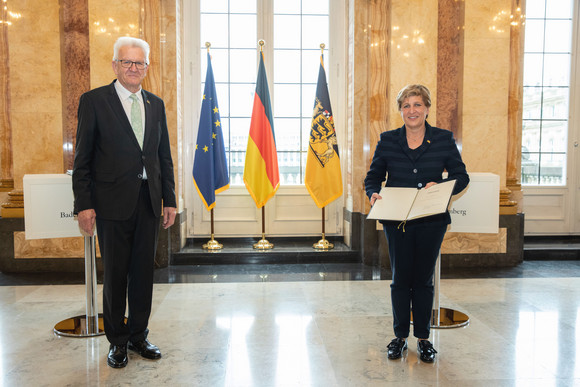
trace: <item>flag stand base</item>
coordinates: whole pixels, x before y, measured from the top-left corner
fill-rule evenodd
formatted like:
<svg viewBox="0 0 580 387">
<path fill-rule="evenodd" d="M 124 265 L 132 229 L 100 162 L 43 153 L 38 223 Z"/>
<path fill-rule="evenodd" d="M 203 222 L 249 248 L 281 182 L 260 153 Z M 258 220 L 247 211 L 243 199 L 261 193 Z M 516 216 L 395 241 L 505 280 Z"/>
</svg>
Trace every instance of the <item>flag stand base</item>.
<svg viewBox="0 0 580 387">
<path fill-rule="evenodd" d="M 266 241 L 265 236 L 266 235 L 262 234 L 262 239 L 253 245 L 254 250 L 255 249 L 264 250 L 273 249 L 274 245 L 267 240 Z"/>
<path fill-rule="evenodd" d="M 334 248 L 334 245 L 324 238 L 324 235 L 323 238 L 317 242 L 318 243 L 313 244 L 313 248 L 319 250 L 329 250 Z"/>
<path fill-rule="evenodd" d="M 213 238 L 213 233 L 211 237 L 211 238 L 207 243 L 202 245 L 203 250 L 204 249 L 211 250 L 219 250 L 223 248 L 223 245 L 219 243 Z"/>
</svg>

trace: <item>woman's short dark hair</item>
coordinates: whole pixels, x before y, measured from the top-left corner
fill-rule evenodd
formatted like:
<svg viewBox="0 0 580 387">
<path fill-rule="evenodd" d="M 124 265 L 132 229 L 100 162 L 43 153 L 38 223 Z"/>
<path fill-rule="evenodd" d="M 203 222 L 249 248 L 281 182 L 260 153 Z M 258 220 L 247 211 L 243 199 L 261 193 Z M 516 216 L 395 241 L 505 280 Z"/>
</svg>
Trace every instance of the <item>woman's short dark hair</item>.
<svg viewBox="0 0 580 387">
<path fill-rule="evenodd" d="M 430 92 L 428 88 L 422 85 L 418 84 L 412 84 L 406 86 L 402 89 L 400 91 L 397 96 L 398 110 L 401 111 L 403 101 L 408 98 L 412 96 L 419 96 L 422 98 L 423 102 L 427 108 L 431 108 L 431 101 Z"/>
</svg>

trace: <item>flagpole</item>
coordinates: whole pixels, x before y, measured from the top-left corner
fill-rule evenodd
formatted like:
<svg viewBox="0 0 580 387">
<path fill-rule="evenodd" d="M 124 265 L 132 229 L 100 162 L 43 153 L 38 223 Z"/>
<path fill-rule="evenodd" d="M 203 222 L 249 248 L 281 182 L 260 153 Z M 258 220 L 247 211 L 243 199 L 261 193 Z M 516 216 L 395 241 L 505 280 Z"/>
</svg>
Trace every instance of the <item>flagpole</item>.
<svg viewBox="0 0 580 387">
<path fill-rule="evenodd" d="M 210 210 L 210 216 L 211 220 L 210 225 L 210 231 L 211 239 L 207 243 L 202 245 L 202 249 L 213 250 L 218 250 L 222 249 L 223 245 L 217 242 L 214 238 L 214 212 L 213 207 Z M 208 74 L 211 68 L 210 58 L 209 56 L 211 44 L 210 42 L 206 42 L 205 45 L 207 50 L 208 56 Z M 195 172 L 194 174 L 194 184 L 195 182 Z M 216 110 L 217 108 L 217 98 L 216 101 Z M 203 103 L 202 105 L 202 111 L 203 109 Z M 207 76 L 206 79 L 207 82 Z M 205 99 L 205 94 L 204 97 Z M 219 122 L 219 117 L 218 120 Z"/>
<path fill-rule="evenodd" d="M 334 245 L 327 240 L 325 238 L 325 207 L 322 207 L 322 238 L 318 242 L 313 245 L 313 248 L 319 250 L 326 250 L 333 249 Z"/>
<path fill-rule="evenodd" d="M 214 239 L 214 212 L 213 207 L 210 211 L 210 217 L 211 219 L 210 224 L 210 228 L 211 238 L 207 243 L 202 245 L 203 250 L 204 249 L 211 250 L 219 250 L 223 248 L 223 247 L 224 246 Z"/>
<path fill-rule="evenodd" d="M 253 245 L 253 248 L 256 249 L 264 250 L 271 249 L 275 246 L 271 243 L 269 241 L 265 239 L 265 206 L 263 206 L 262 209 L 262 239 Z"/>
</svg>

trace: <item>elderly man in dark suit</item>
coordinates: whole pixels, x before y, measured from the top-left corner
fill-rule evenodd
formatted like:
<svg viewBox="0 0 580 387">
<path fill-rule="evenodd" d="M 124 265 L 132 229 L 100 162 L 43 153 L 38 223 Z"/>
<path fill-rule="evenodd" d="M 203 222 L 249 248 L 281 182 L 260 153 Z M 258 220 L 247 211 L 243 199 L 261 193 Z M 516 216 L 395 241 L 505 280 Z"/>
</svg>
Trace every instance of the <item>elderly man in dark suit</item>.
<svg viewBox="0 0 580 387">
<path fill-rule="evenodd" d="M 141 39 L 122 37 L 115 42 L 112 68 L 118 78 L 109 85 L 94 89 L 82 95 L 79 104 L 73 179 L 74 211 L 78 216 L 79 226 L 85 235 L 93 235 L 95 223 L 104 267 L 103 296 L 104 329 L 110 345 L 107 361 L 109 366 L 116 368 L 125 367 L 128 361 L 127 348 L 135 351 L 145 358 L 156 359 L 162 357 L 159 349 L 148 341 L 148 322 L 151 310 L 154 264 L 160 218 L 163 214 L 162 226 L 166 229 L 174 223 L 176 212 L 173 167 L 164 104 L 160 98 L 140 87 L 149 67 L 149 45 Z M 128 301 L 128 318 L 125 323 L 126 298 Z"/>
</svg>

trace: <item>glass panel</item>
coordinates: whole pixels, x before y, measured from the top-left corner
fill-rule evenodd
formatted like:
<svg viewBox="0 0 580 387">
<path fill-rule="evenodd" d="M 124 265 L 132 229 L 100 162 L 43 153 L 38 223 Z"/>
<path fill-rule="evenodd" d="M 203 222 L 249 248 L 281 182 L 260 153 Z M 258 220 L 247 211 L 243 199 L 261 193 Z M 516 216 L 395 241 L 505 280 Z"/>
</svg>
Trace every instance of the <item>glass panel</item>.
<svg viewBox="0 0 580 387">
<path fill-rule="evenodd" d="M 307 152 L 301 152 L 301 159 L 302 163 L 301 172 L 301 184 L 304 184 L 304 179 L 306 164 L 307 156 Z"/>
<path fill-rule="evenodd" d="M 210 52 L 214 77 L 215 82 L 227 82 L 228 78 L 228 64 L 227 57 L 228 53 L 226 49 L 215 49 L 211 48 Z M 200 69 L 201 73 L 201 79 L 203 83 L 205 80 L 207 68 L 207 49 L 203 48 L 200 55 L 201 61 L 201 65 Z"/>
<path fill-rule="evenodd" d="M 200 27 L 201 47 L 205 47 L 205 42 L 209 41 L 214 48 L 228 48 L 228 19 L 227 15 L 221 14 L 202 14 L 201 16 Z"/>
<path fill-rule="evenodd" d="M 539 153 L 525 153 L 522 149 L 522 184 L 537 185 L 539 184 Z"/>
<path fill-rule="evenodd" d="M 546 8 L 545 0 L 527 0 L 526 3 L 526 16 L 528 19 L 533 18 L 544 18 L 545 14 L 545 6 Z"/>
<path fill-rule="evenodd" d="M 558 52 L 565 53 L 570 53 L 571 49 L 571 38 L 572 24 L 571 20 L 546 20 L 546 24 L 545 39 L 547 43 L 544 51 L 554 53 Z"/>
<path fill-rule="evenodd" d="M 274 50 L 274 64 L 275 66 L 274 83 L 300 83 L 300 61 L 301 59 L 299 50 Z"/>
<path fill-rule="evenodd" d="M 230 12 L 233 13 L 256 13 L 256 0 L 237 0 L 233 1 L 230 1 Z"/>
<path fill-rule="evenodd" d="M 241 151 L 245 152 L 247 148 L 248 136 L 249 136 L 250 122 L 251 122 L 250 118 L 231 118 L 230 121 L 230 150 L 235 151 Z"/>
<path fill-rule="evenodd" d="M 255 50 L 236 50 L 232 49 L 230 52 L 230 61 L 231 65 L 230 82 L 238 82 L 251 83 L 256 81 L 258 64 L 258 58 Z"/>
<path fill-rule="evenodd" d="M 256 48 L 257 44 L 256 15 L 230 15 L 231 28 L 230 43 L 230 48 Z"/>
<path fill-rule="evenodd" d="M 564 178 L 566 170 L 565 166 L 566 160 L 565 154 L 546 154 L 542 153 L 540 161 L 540 184 L 545 185 L 565 185 L 565 178 Z"/>
<path fill-rule="evenodd" d="M 302 47 L 305 49 L 319 49 L 322 42 L 328 46 L 329 42 L 328 30 L 329 32 L 328 17 L 326 16 L 303 16 L 302 33 Z"/>
<path fill-rule="evenodd" d="M 559 152 L 564 153 L 567 149 L 567 141 L 568 125 L 567 121 L 544 121 L 542 125 L 541 150 L 543 152 Z"/>
<path fill-rule="evenodd" d="M 543 54 L 534 54 L 524 53 L 524 65 L 523 86 L 541 86 L 542 80 Z"/>
<path fill-rule="evenodd" d="M 274 0 L 274 14 L 300 14 L 301 0 Z"/>
<path fill-rule="evenodd" d="M 227 156 L 227 152 L 229 148 L 229 119 L 224 119 L 223 117 L 219 117 L 221 118 L 220 123 L 222 124 L 220 124 L 222 131 L 223 138 L 225 150 L 226 150 L 226 158 Z"/>
<path fill-rule="evenodd" d="M 276 145 L 278 151 L 295 151 L 300 149 L 300 119 L 279 119 L 281 118 L 275 120 L 275 127 Z"/>
<path fill-rule="evenodd" d="M 543 78 L 544 86 L 561 86 L 568 87 L 570 83 L 570 65 L 571 63 L 569 54 L 546 54 L 544 57 L 544 76 Z"/>
<path fill-rule="evenodd" d="M 526 20 L 525 31 L 525 46 L 524 50 L 526 53 L 531 52 L 543 52 L 544 32 L 544 20 Z"/>
<path fill-rule="evenodd" d="M 300 16 L 276 15 L 274 17 L 274 46 L 277 48 L 300 48 L 300 33 L 289 33 L 289 31 L 296 31 L 298 27 L 301 23 Z"/>
<path fill-rule="evenodd" d="M 522 125 L 522 152 L 540 152 L 540 138 L 541 134 L 540 129 L 540 121 L 523 120 Z"/>
<path fill-rule="evenodd" d="M 542 87 L 523 87 L 523 119 L 541 119 L 541 109 Z"/>
<path fill-rule="evenodd" d="M 230 156 L 229 158 L 230 162 L 229 166 L 230 180 L 230 185 L 244 185 L 243 178 L 244 167 L 245 161 L 245 148 L 243 152 L 230 152 Z"/>
<path fill-rule="evenodd" d="M 302 133 L 301 150 L 303 151 L 307 151 L 309 147 L 310 132 L 311 132 L 312 119 L 310 118 L 304 118 L 300 121 L 302 122 L 301 127 Z"/>
<path fill-rule="evenodd" d="M 296 85 L 274 84 L 274 115 L 277 117 L 300 117 L 300 85 Z"/>
<path fill-rule="evenodd" d="M 325 15 L 329 14 L 329 0 L 303 0 L 302 7 L 302 14 L 320 14 Z"/>
<path fill-rule="evenodd" d="M 546 16 L 548 18 L 572 18 L 573 10 L 573 0 L 561 0 L 553 1 L 547 1 Z"/>
<path fill-rule="evenodd" d="M 250 117 L 253 107 L 255 88 L 255 84 L 230 84 L 230 116 L 235 117 Z M 249 131 L 249 125 L 247 129 Z"/>
<path fill-rule="evenodd" d="M 216 91 L 220 116 L 223 119 L 229 116 L 229 88 L 228 84 L 220 83 L 216 83 Z"/>
<path fill-rule="evenodd" d="M 200 11 L 201 13 L 208 12 L 218 12 L 227 13 L 228 11 L 228 0 L 200 0 Z"/>
<path fill-rule="evenodd" d="M 311 50 L 303 51 L 303 59 L 302 74 L 303 72 L 302 81 L 305 83 L 310 83 L 315 84 L 317 83 L 320 65 L 320 56 L 321 52 L 319 48 L 318 50 Z M 327 76 L 328 79 L 328 73 Z"/>
<path fill-rule="evenodd" d="M 302 117 L 312 118 L 313 110 L 316 94 L 316 85 L 303 85 L 302 90 Z"/>
<path fill-rule="evenodd" d="M 553 88 L 545 87 L 543 92 L 542 111 L 542 119 L 567 119 L 569 113 L 568 106 L 569 101 L 568 100 L 569 92 L 568 88 Z"/>
<path fill-rule="evenodd" d="M 278 158 L 279 168 L 280 174 L 281 184 L 286 185 L 295 185 L 300 184 L 301 180 L 300 161 L 300 152 L 278 152 Z"/>
</svg>

